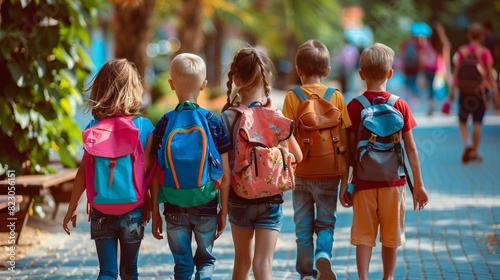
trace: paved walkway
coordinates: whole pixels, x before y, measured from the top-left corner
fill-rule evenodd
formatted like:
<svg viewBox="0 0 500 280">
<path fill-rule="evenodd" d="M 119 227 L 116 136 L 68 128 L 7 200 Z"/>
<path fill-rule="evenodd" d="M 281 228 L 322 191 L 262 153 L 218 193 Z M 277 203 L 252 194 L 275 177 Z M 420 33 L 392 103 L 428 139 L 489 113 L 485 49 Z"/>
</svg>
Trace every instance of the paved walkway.
<svg viewBox="0 0 500 280">
<path fill-rule="evenodd" d="M 491 115 L 487 116 L 482 145 L 480 151 L 484 158 L 482 164 L 460 164 L 462 145 L 454 117 L 427 117 L 417 112 L 419 127 L 413 131 L 419 150 L 424 181 L 430 196 L 430 203 L 424 211 L 412 212 L 411 199 L 408 199 L 406 222 L 407 242 L 400 248 L 396 270 L 396 279 L 500 279 L 500 235 L 498 227 L 500 220 L 500 180 L 498 176 L 500 169 L 500 117 Z M 96 279 L 98 268 L 94 244 L 90 239 L 84 210 L 81 215 L 77 227 L 69 237 L 61 230 L 56 232 L 41 246 L 33 251 L 26 257 L 16 262 L 15 272 L 0 271 L 0 279 Z M 152 237 L 149 223 L 139 258 L 140 279 L 173 279 L 173 260 L 166 241 L 157 241 Z M 294 268 L 296 252 L 291 194 L 286 192 L 284 208 L 284 222 L 277 246 L 274 261 L 274 279 L 300 279 Z M 349 242 L 349 238 L 352 210 L 339 206 L 332 262 L 333 268 L 341 279 L 357 279 L 355 260 L 355 248 Z M 231 279 L 234 255 L 229 224 L 227 230 L 215 244 L 214 249 L 217 260 L 214 279 Z M 382 270 L 380 255 L 380 244 L 374 249 L 370 271 L 370 279 L 382 279 Z M 60 211 L 57 219 L 61 220 L 64 211 Z"/>
</svg>

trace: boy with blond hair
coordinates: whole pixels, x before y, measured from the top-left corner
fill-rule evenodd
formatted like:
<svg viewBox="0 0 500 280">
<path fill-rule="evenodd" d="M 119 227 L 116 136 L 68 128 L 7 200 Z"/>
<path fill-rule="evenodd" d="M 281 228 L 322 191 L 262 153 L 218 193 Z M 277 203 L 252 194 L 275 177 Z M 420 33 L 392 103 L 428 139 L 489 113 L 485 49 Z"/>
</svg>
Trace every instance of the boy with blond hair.
<svg viewBox="0 0 500 280">
<path fill-rule="evenodd" d="M 373 177 L 373 181 L 359 178 L 355 167 L 356 165 L 353 160 L 351 165 L 355 168 L 353 179 L 355 186 L 355 192 L 351 200 L 346 194 L 346 188 L 342 187 L 340 193 L 341 204 L 347 207 L 353 206 L 353 222 L 351 230 L 351 244 L 356 245 L 356 260 L 359 279 L 368 279 L 370 261 L 378 232 L 380 227 L 380 240 L 382 244 L 382 259 L 384 270 L 383 279 L 394 279 L 394 273 L 397 257 L 397 249 L 405 242 L 404 226 L 405 204 L 406 199 L 405 186 L 407 178 L 403 176 L 398 179 L 381 181 Z M 392 64 L 394 60 L 394 51 L 381 43 L 377 43 L 363 51 L 360 57 L 360 77 L 366 84 L 367 89 L 362 95 L 371 105 L 375 98 L 383 98 L 387 103 L 391 95 L 386 89 L 387 80 L 391 78 L 393 74 Z M 422 210 L 428 202 L 428 197 L 422 180 L 418 153 L 411 129 L 417 125 L 406 101 L 398 97 L 393 107 L 402 114 L 404 121 L 402 132 L 402 137 L 414 180 L 413 199 L 415 209 Z M 357 153 L 356 149 L 358 142 L 358 134 L 361 123 L 361 112 L 364 107 L 356 97 L 347 106 L 352 126 L 348 128 L 348 134 L 350 151 L 353 156 Z"/>
<path fill-rule="evenodd" d="M 299 163 L 297 167 L 296 184 L 292 194 L 293 198 L 294 217 L 297 249 L 296 269 L 302 279 L 314 279 L 318 277 L 325 280 L 336 279 L 336 274 L 332 271 L 331 263 L 336 217 L 338 189 L 339 184 L 347 186 L 347 173 L 340 175 L 334 172 L 333 166 L 328 162 L 323 161 L 315 164 L 329 167 L 327 172 L 323 173 L 310 174 L 310 172 L 301 172 L 304 162 Z M 294 120 L 296 125 L 299 125 L 299 114 L 298 109 L 301 101 L 295 91 L 301 91 L 307 99 L 316 94 L 319 98 L 329 99 L 326 96 L 328 92 L 333 93 L 328 101 L 340 111 L 343 122 L 340 133 L 340 143 L 347 144 L 347 133 L 345 129 L 351 125 L 343 96 L 339 91 L 328 87 L 321 83 L 322 78 L 327 77 L 330 71 L 330 53 L 324 44 L 316 40 L 309 40 L 299 47 L 295 57 L 296 71 L 302 83 L 300 89 L 289 90 L 284 99 L 283 114 L 287 117 Z M 300 143 L 305 158 L 308 150 L 304 148 L 305 143 Z M 316 246 L 313 244 L 313 234 L 316 233 Z M 326 137 L 332 137 L 328 132 Z M 297 136 L 297 130 L 293 133 Z"/>
<path fill-rule="evenodd" d="M 168 81 L 177 96 L 179 103 L 173 112 L 167 113 L 158 123 L 153 134 L 151 153 L 158 163 L 159 169 L 154 175 L 151 188 L 152 196 L 152 234 L 157 239 L 163 239 L 162 221 L 159 209 L 159 203 L 164 201 L 164 212 L 169 246 L 174 258 L 174 279 L 191 279 L 194 272 L 196 279 L 212 279 L 216 259 L 212 252 L 214 242 L 222 233 L 226 225 L 230 176 L 228 153 L 232 148 L 227 132 L 220 118 L 214 116 L 211 112 L 200 107 L 197 102 L 200 92 L 206 87 L 206 67 L 203 59 L 194 54 L 183 53 L 176 56 L 171 63 L 171 77 Z M 206 176 L 207 183 L 199 185 L 203 177 L 196 177 L 203 172 L 220 168 L 222 164 L 222 180 L 212 177 L 212 173 Z M 185 162 L 194 154 L 198 155 L 206 150 L 201 147 L 209 147 L 206 156 L 195 157 L 196 163 L 187 168 Z M 199 127 L 183 122 L 188 118 L 195 118 L 201 114 Z M 167 180 L 159 182 L 158 178 L 165 178 L 170 171 L 174 184 Z M 191 248 L 192 234 L 197 244 L 194 256 Z M 201 138 L 204 143 L 197 147 L 198 134 L 207 136 Z M 218 200 L 216 188 L 220 190 L 220 209 L 218 209 Z M 201 162 L 208 162 L 206 168 L 197 166 Z M 220 154 L 220 163 L 217 155 Z M 199 173 L 196 168 L 201 168 Z M 208 161 L 202 160 L 208 157 Z M 176 155 L 180 158 L 175 160 Z M 212 146 L 215 150 L 210 150 Z"/>
</svg>

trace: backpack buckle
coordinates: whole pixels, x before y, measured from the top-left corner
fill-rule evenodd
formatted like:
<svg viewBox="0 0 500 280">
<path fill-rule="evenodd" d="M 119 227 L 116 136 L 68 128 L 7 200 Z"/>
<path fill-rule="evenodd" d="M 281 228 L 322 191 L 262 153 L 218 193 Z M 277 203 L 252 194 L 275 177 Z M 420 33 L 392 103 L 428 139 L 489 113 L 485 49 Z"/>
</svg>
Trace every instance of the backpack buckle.
<svg viewBox="0 0 500 280">
<path fill-rule="evenodd" d="M 304 144 L 306 145 L 310 145 L 310 139 L 308 138 L 304 138 L 303 141 Z"/>
<path fill-rule="evenodd" d="M 398 144 L 400 143 L 400 139 L 398 134 L 396 133 L 392 135 L 393 141 L 393 143 Z"/>
<path fill-rule="evenodd" d="M 368 140 L 368 141 L 370 144 L 374 144 L 376 141 L 377 135 L 373 133 L 371 133 L 371 135 L 369 139 Z"/>
<path fill-rule="evenodd" d="M 335 136 L 333 137 L 332 138 L 332 139 L 334 143 L 338 143 L 340 141 L 339 137 Z"/>
</svg>

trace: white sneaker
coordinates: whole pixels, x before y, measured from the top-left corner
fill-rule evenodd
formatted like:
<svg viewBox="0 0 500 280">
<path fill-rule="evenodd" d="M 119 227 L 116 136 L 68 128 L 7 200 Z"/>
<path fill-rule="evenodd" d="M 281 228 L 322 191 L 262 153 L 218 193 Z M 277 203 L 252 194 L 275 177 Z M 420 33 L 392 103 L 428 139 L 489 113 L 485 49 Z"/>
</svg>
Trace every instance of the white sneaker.
<svg viewBox="0 0 500 280">
<path fill-rule="evenodd" d="M 315 263 L 317 271 L 318 271 L 318 275 L 317 279 L 320 280 L 337 280 L 337 276 L 336 275 L 333 271 L 331 267 L 331 264 L 329 259 L 325 257 L 319 257 L 316 261 Z"/>
<path fill-rule="evenodd" d="M 302 279 L 300 280 L 315 280 L 313 276 L 306 276 L 302 277 Z"/>
</svg>

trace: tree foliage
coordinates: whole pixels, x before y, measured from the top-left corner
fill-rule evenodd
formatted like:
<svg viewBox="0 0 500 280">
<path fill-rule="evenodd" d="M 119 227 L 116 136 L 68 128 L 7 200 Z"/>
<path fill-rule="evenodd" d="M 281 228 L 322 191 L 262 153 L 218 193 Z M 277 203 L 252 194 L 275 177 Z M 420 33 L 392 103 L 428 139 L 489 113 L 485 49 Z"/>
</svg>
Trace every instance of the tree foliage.
<svg viewBox="0 0 500 280">
<path fill-rule="evenodd" d="M 1 3 L 0 50 L 0 116 L 1 121 L 0 138 L 0 177 L 7 168 L 26 174 L 51 172 L 48 166 L 50 159 L 57 156 L 65 166 L 75 166 L 75 160 L 78 144 L 81 140 L 80 129 L 73 118 L 78 107 L 81 103 L 85 77 L 89 74 L 92 63 L 85 49 L 90 45 L 90 37 L 88 31 L 88 23 L 96 20 L 97 10 L 100 4 L 99 0 L 74 1 L 70 0 L 8 0 Z"/>
</svg>

